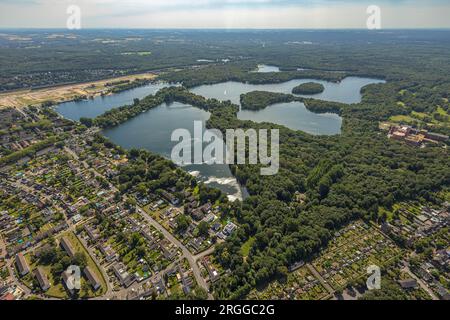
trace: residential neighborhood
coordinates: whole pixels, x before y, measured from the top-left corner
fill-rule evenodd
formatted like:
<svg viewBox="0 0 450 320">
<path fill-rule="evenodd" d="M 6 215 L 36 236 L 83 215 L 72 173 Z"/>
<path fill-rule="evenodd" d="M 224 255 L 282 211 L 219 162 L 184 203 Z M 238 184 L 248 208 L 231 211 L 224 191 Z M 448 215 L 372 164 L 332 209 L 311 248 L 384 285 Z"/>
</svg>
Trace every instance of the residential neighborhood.
<svg viewBox="0 0 450 320">
<path fill-rule="evenodd" d="M 6 298 L 46 297 L 54 299 L 98 299 L 133 299 L 181 297 L 191 294 L 208 294 L 209 286 L 199 271 L 203 257 L 211 253 L 215 243 L 231 235 L 237 227 L 233 222 L 221 220 L 221 205 L 208 203 L 201 204 L 196 194 L 199 190 L 184 190 L 182 201 L 174 194 L 179 192 L 173 187 L 156 193 L 136 191 L 122 195 L 111 182 L 119 173 L 119 168 L 127 164 L 128 158 L 96 142 L 95 131 L 85 130 L 78 133 L 75 127 L 69 126 L 64 129 L 70 134 L 63 146 L 37 153 L 36 157 L 23 159 L 2 167 L 0 220 L 2 264 L 3 294 Z M 72 265 L 80 268 L 81 284 L 80 289 L 74 289 L 73 274 L 66 269 Z M 29 118 L 36 120 L 31 109 L 23 115 L 10 110 L 9 116 L 25 121 Z M 37 129 L 31 133 L 38 144 L 43 132 Z M 53 121 L 60 121 L 58 117 L 50 113 Z M 39 115 L 47 119 L 48 115 Z"/>
</svg>

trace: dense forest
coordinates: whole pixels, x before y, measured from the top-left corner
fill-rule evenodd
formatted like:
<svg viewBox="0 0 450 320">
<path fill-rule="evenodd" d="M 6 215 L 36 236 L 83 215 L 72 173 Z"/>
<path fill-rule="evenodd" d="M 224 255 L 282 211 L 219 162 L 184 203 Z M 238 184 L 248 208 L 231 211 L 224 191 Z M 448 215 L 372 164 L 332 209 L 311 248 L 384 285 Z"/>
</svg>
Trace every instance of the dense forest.
<svg viewBox="0 0 450 320">
<path fill-rule="evenodd" d="M 213 84 L 228 81 L 235 81 L 254 84 L 259 84 L 280 83 L 296 79 L 315 79 L 336 82 L 338 82 L 351 73 L 343 72 L 335 72 L 315 70 L 300 70 L 281 72 L 260 73 L 248 72 L 256 67 L 256 62 L 249 62 L 245 63 L 232 63 L 210 66 L 205 66 L 201 68 L 172 72 L 162 75 L 161 79 L 174 83 L 180 83 L 189 88 L 205 84 Z"/>
<path fill-rule="evenodd" d="M 236 79 L 267 83 L 272 76 L 279 81 L 296 78 L 320 79 L 338 81 L 345 75 L 365 75 L 396 80 L 409 79 L 420 83 L 446 80 L 449 73 L 448 53 L 450 48 L 450 38 L 447 30 L 398 30 L 390 32 L 376 31 L 350 31 L 266 30 L 229 31 L 219 30 L 198 31 L 186 30 L 133 30 L 131 34 L 129 30 L 83 30 L 70 31 L 44 30 L 4 30 L 0 36 L 0 91 L 93 80 L 152 70 L 158 72 L 172 68 L 193 67 L 190 72 L 173 74 L 166 78 L 183 83 L 187 86 Z M 283 72 L 264 75 L 241 73 L 242 69 L 253 70 L 258 63 L 278 65 Z M 197 72 L 199 68 L 208 65 L 216 66 L 219 72 Z M 234 65 L 236 70 L 220 69 L 223 65 Z"/>
<path fill-rule="evenodd" d="M 274 104 L 298 101 L 304 103 L 307 109 L 313 112 L 320 113 L 332 112 L 334 113 L 341 114 L 344 109 L 349 106 L 345 104 L 337 102 L 332 102 L 320 100 L 312 98 L 305 98 L 287 94 L 273 92 L 259 91 L 254 91 L 244 94 L 242 94 L 240 100 L 242 109 L 253 110 L 260 110 Z"/>
<path fill-rule="evenodd" d="M 321 84 L 313 82 L 308 82 L 295 87 L 292 89 L 292 93 L 295 94 L 311 95 L 321 93 L 325 90 L 324 86 Z"/>
<path fill-rule="evenodd" d="M 270 105 L 278 103 L 289 102 L 295 101 L 297 98 L 291 95 L 280 93 L 269 92 L 263 91 L 253 91 L 246 94 L 242 94 L 240 98 L 240 102 L 243 109 L 250 110 L 260 110 L 265 108 Z"/>
</svg>

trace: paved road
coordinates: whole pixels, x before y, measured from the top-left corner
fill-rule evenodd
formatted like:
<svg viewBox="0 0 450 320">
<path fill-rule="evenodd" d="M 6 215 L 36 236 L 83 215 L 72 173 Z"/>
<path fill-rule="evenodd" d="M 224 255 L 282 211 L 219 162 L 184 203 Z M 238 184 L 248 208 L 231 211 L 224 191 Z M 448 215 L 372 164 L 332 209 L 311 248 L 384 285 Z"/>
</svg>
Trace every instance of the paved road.
<svg viewBox="0 0 450 320">
<path fill-rule="evenodd" d="M 6 258 L 7 251 L 6 250 L 6 244 L 4 240 L 3 239 L 2 235 L 0 233 L 0 258 Z"/>
<path fill-rule="evenodd" d="M 417 281 L 420 287 L 424 290 L 431 296 L 433 300 L 439 300 L 439 299 L 429 287 L 418 277 L 410 270 L 408 266 L 406 266 L 401 270 L 407 272 L 411 277 Z"/>
<path fill-rule="evenodd" d="M 138 211 L 147 222 L 154 227 L 159 231 L 170 241 L 182 250 L 183 255 L 188 261 L 198 285 L 208 292 L 209 292 L 209 287 L 205 280 L 201 275 L 200 269 L 197 264 L 197 260 L 212 251 L 206 251 L 202 253 L 197 256 L 192 255 L 188 248 L 162 226 L 154 219 L 148 214 L 140 206 L 136 205 Z M 75 152 L 70 149 L 71 148 L 66 147 L 65 150 L 69 153 L 76 159 L 79 159 Z M 91 170 L 95 175 L 106 179 L 103 175 L 96 171 L 95 169 L 91 168 Z M 120 192 L 115 186 L 111 185 L 112 190 L 115 192 Z M 208 293 L 209 299 L 212 299 L 212 295 Z M 124 195 L 124 199 L 126 200 L 128 196 Z M 83 162 L 86 167 L 88 163 Z"/>
<path fill-rule="evenodd" d="M 10 278 L 17 287 L 18 287 L 24 292 L 25 296 L 27 296 L 31 294 L 31 290 L 20 282 L 17 278 L 15 274 L 14 265 L 14 259 L 12 258 L 7 262 L 7 266 L 9 270 L 10 276 Z"/>
<path fill-rule="evenodd" d="M 143 209 L 138 206 L 138 209 L 140 213 L 145 219 L 148 223 L 154 227 L 159 231 L 170 241 L 180 248 L 181 248 L 183 255 L 188 261 L 193 271 L 193 273 L 199 285 L 208 292 L 209 290 L 207 283 L 201 275 L 199 267 L 198 268 L 196 257 L 192 255 L 188 248 L 177 239 L 169 232 L 155 220 L 146 213 Z"/>
<path fill-rule="evenodd" d="M 195 261 L 199 261 L 200 260 L 206 256 L 211 255 L 213 253 L 214 253 L 215 248 L 214 244 L 213 246 L 206 250 L 202 252 L 201 252 L 194 256 Z"/>
</svg>

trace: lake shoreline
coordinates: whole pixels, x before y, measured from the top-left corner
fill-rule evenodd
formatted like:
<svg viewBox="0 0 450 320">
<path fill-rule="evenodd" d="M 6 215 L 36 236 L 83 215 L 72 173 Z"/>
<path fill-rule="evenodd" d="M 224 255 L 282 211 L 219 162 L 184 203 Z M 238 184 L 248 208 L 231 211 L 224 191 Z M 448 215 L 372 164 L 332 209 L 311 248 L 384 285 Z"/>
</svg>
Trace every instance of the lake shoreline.
<svg viewBox="0 0 450 320">
<path fill-rule="evenodd" d="M 210 113 L 193 106 L 176 103 L 170 106 L 163 104 L 140 114 L 115 127 L 103 130 L 102 134 L 116 144 L 126 148 L 143 148 L 170 159 L 170 135 L 176 128 L 190 128 L 193 121 L 200 120 L 205 122 L 210 118 Z M 269 106 L 263 110 L 256 111 L 245 119 L 245 111 L 241 110 L 237 115 L 238 119 L 279 124 L 291 129 L 314 135 L 335 135 L 340 133 L 343 119 L 335 113 L 317 113 L 309 110 L 303 102 L 295 101 L 290 103 Z M 115 107 L 132 104 L 134 99 L 141 99 L 171 85 L 164 82 L 152 82 L 151 84 L 134 88 L 111 95 L 85 100 L 59 104 L 54 108 L 58 113 L 67 118 L 77 121 L 82 117 L 93 118 Z M 225 82 L 215 85 L 205 85 L 188 90 L 206 98 L 214 98 L 220 100 L 230 100 L 240 106 L 240 94 L 259 88 L 271 92 L 283 92 L 290 93 L 294 86 L 315 79 L 302 79 L 267 85 L 253 85 L 237 82 Z M 182 168 L 189 173 L 199 171 L 198 180 L 219 189 L 230 197 L 234 197 L 240 200 L 246 196 L 246 192 L 232 173 L 230 166 L 224 165 L 217 167 L 206 165 Z M 379 82 L 373 79 L 365 78 L 350 78 L 348 87 L 341 83 L 339 84 L 318 80 L 330 90 L 323 92 L 332 100 L 357 101 L 361 99 L 361 89 L 366 85 Z M 215 89 L 207 92 L 196 92 L 211 88 Z M 316 95 L 309 96 L 316 99 Z M 231 84 L 231 89 L 226 87 Z"/>
</svg>

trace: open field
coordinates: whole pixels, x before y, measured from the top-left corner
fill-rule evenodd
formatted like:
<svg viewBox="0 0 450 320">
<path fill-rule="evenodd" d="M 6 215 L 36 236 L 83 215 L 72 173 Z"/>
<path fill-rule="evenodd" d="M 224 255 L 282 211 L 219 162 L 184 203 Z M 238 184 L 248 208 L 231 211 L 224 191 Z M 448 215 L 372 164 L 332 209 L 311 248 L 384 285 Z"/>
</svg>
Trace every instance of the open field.
<svg viewBox="0 0 450 320">
<path fill-rule="evenodd" d="M 399 123 L 418 126 L 419 128 L 427 125 L 430 127 L 450 127 L 450 117 L 447 113 L 442 107 L 438 107 L 434 113 L 419 112 L 413 111 L 408 115 L 397 115 L 389 117 L 389 121 L 396 123 Z"/>
<path fill-rule="evenodd" d="M 75 99 L 81 96 L 94 97 L 99 95 L 112 87 L 105 86 L 108 83 L 113 82 L 118 83 L 121 81 L 148 80 L 154 79 L 157 76 L 149 72 L 140 74 L 132 75 L 109 79 L 106 79 L 93 82 L 67 85 L 33 90 L 23 90 L 5 93 L 0 94 L 0 108 L 11 107 L 21 108 L 30 105 L 38 105 L 50 101 L 58 103 Z"/>
</svg>

